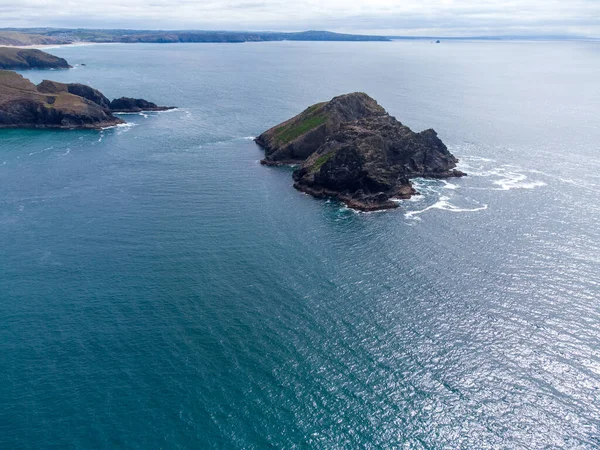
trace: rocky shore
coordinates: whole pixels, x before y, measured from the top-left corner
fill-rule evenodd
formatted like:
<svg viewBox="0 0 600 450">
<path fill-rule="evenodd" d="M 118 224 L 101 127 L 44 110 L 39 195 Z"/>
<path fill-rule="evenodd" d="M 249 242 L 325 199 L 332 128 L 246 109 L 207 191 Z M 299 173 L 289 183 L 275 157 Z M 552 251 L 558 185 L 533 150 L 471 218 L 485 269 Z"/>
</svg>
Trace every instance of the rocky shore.
<svg viewBox="0 0 600 450">
<path fill-rule="evenodd" d="M 129 99 L 124 103 L 120 99 L 111 101 L 99 91 L 86 85 L 76 83 L 68 84 L 45 80 L 36 85 L 15 72 L 0 70 L 0 128 L 55 128 L 64 129 L 83 128 L 98 129 L 125 123 L 113 114 L 121 112 L 160 111 L 173 108 L 171 107 L 161 107 L 142 99 Z M 112 109 L 114 101 L 119 108 Z M 143 108 L 148 105 L 148 109 Z"/>
<path fill-rule="evenodd" d="M 374 99 L 363 93 L 353 93 L 337 97 L 328 102 L 313 105 L 297 116 L 267 131 L 256 138 L 256 142 L 265 149 L 265 159 L 261 162 L 266 165 L 296 164 L 300 166 L 293 172 L 294 188 L 319 198 L 330 197 L 335 198 L 356 209 L 366 211 L 396 208 L 398 204 L 397 199 L 407 199 L 416 193 L 409 179 L 419 177 L 437 178 L 460 177 L 466 174 L 455 169 L 458 160 L 454 157 L 432 129 L 416 133 L 387 113 Z"/>
</svg>

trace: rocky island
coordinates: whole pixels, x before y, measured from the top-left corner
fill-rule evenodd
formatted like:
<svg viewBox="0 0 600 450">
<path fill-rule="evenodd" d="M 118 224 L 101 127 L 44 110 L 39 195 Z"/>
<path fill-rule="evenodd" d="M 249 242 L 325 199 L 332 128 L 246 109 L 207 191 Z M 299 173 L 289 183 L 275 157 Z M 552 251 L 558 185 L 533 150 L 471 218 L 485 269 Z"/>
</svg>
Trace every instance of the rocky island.
<svg viewBox="0 0 600 450">
<path fill-rule="evenodd" d="M 97 129 L 124 123 L 124 121 L 113 114 L 120 112 L 137 112 L 147 110 L 142 107 L 148 105 L 148 110 L 153 111 L 171 109 L 174 107 L 159 107 L 153 103 L 140 99 L 130 99 L 132 103 L 123 104 L 118 100 L 111 101 L 99 91 L 86 85 L 75 83 L 68 84 L 45 80 L 36 85 L 15 72 L 0 70 L 0 128 L 60 128 L 64 129 L 83 128 Z M 111 108 L 115 101 L 118 108 Z M 129 104 L 134 105 L 128 109 Z"/>
<path fill-rule="evenodd" d="M 317 197 L 330 197 L 338 199 L 354 209 L 369 211 L 393 208 L 399 206 L 393 199 L 407 199 L 416 193 L 409 179 L 419 177 L 439 178 L 458 177 L 466 175 L 455 169 L 458 160 L 454 157 L 432 129 L 416 133 L 387 113 L 374 99 L 363 93 L 353 93 L 336 97 L 330 101 L 313 105 L 297 116 L 264 132 L 255 141 L 265 149 L 265 158 L 262 163 L 268 165 L 295 164 L 300 166 L 293 172 L 294 188 Z"/>
<path fill-rule="evenodd" d="M 137 99 L 125 97 L 120 97 L 122 98 L 112 100 L 109 106 L 110 110 L 115 113 L 132 112 L 164 111 L 175 108 L 171 107 L 159 106 L 154 103 L 141 99 Z"/>
<path fill-rule="evenodd" d="M 4 47 L 0 47 L 0 69 L 18 70 L 37 69 L 67 69 L 71 67 L 65 59 L 58 57 L 37 49 L 25 49 Z"/>
</svg>

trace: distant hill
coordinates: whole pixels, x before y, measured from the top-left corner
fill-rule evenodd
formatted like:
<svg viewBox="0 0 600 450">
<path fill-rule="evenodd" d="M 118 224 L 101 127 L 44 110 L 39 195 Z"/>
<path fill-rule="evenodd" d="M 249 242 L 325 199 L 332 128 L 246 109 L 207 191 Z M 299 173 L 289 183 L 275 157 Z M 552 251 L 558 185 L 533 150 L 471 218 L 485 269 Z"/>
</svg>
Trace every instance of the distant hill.
<svg viewBox="0 0 600 450">
<path fill-rule="evenodd" d="M 29 69 L 66 69 L 70 67 L 66 60 L 37 49 L 23 49 L 11 47 L 0 47 L 0 69 L 20 70 Z"/>
<path fill-rule="evenodd" d="M 310 31 L 289 33 L 277 32 L 249 32 L 227 31 L 193 31 L 121 30 L 67 29 L 52 29 L 37 28 L 33 29 L 10 29 L 0 30 L 0 44 L 9 45 L 62 44 L 81 42 L 106 43 L 224 43 L 233 43 L 289 40 L 294 41 L 389 41 L 389 37 L 363 35 L 343 34 L 324 31 Z"/>
<path fill-rule="evenodd" d="M 39 34 L 26 32 L 5 30 L 0 30 L 0 45 L 11 46 L 43 45 L 52 45 L 65 44 L 70 42 L 55 37 Z"/>
</svg>

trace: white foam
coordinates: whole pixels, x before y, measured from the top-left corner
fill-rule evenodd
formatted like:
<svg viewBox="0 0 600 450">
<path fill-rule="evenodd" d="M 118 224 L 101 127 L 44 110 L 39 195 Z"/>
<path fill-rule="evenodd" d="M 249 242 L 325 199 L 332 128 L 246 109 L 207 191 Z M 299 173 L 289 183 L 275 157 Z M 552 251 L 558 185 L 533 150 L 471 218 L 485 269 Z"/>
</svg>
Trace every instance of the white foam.
<svg viewBox="0 0 600 450">
<path fill-rule="evenodd" d="M 458 213 L 463 212 L 473 212 L 485 210 L 489 207 L 486 203 L 480 207 L 472 208 L 462 208 L 452 204 L 449 201 L 449 197 L 441 196 L 438 201 L 434 204 L 427 207 L 421 210 L 415 211 L 410 211 L 405 213 L 405 218 L 412 218 L 429 210 L 436 209 Z"/>
<path fill-rule="evenodd" d="M 119 124 L 111 126 L 100 128 L 101 132 L 105 130 L 122 128 L 123 129 L 128 129 L 135 126 L 137 124 L 133 123 L 121 123 L 123 124 Z"/>
<path fill-rule="evenodd" d="M 247 136 L 240 138 L 243 140 L 253 140 L 251 141 L 255 140 L 255 136 Z"/>
<path fill-rule="evenodd" d="M 504 176 L 503 179 L 493 181 L 494 185 L 500 186 L 499 190 L 507 191 L 513 189 L 533 189 L 537 187 L 545 186 L 547 184 L 542 181 L 527 181 L 528 177 L 524 174 L 511 172 L 506 172 L 500 176 Z"/>
<path fill-rule="evenodd" d="M 459 186 L 455 184 L 449 182 L 445 180 L 441 180 L 444 184 L 444 189 L 449 189 L 454 190 L 458 189 Z"/>
<path fill-rule="evenodd" d="M 159 113 L 161 114 L 174 112 L 181 111 L 185 111 L 184 109 L 175 107 L 167 110 L 161 111 L 156 111 L 154 112 Z"/>
<path fill-rule="evenodd" d="M 515 165 L 507 164 L 492 168 L 486 167 L 486 164 L 470 164 L 467 162 L 460 165 L 461 169 L 468 173 L 472 177 L 497 178 L 491 181 L 492 185 L 498 187 L 469 187 L 469 189 L 482 190 L 497 190 L 506 191 L 514 189 L 532 189 L 547 185 L 547 183 L 541 180 L 532 180 L 525 173 L 540 176 L 547 176 L 547 174 L 535 169 L 524 169 Z M 467 160 L 480 161 L 485 161 L 485 158 L 467 158 Z M 488 161 L 493 163 L 493 160 Z"/>
</svg>

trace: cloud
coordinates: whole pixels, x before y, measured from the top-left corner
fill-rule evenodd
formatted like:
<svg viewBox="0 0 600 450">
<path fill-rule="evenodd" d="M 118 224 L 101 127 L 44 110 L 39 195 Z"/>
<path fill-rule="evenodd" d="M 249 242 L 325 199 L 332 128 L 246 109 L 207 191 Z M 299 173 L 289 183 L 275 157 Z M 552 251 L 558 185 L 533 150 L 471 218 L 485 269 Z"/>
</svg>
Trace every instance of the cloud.
<svg viewBox="0 0 600 450">
<path fill-rule="evenodd" d="M 326 29 L 338 31 L 410 35 L 449 35 L 530 34 L 577 34 L 598 37 L 600 33 L 600 2 L 596 0 L 486 0 L 307 0 L 294 2 L 278 0 L 112 0 L 23 0 L 0 6 L 0 27 L 35 27 L 39 26 L 158 29 L 193 29 L 266 30 L 282 31 L 314 29 Z"/>
</svg>

